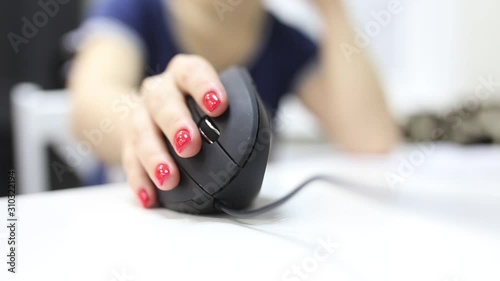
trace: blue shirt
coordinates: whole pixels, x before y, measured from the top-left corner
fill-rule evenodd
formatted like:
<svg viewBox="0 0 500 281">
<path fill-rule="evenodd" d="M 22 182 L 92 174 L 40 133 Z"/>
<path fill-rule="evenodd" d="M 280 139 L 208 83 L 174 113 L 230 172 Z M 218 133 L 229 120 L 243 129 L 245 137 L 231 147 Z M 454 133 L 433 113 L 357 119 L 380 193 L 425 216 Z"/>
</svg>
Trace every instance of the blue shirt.
<svg viewBox="0 0 500 281">
<path fill-rule="evenodd" d="M 86 23 L 95 23 L 91 33 L 106 30 L 103 26 L 97 27 L 99 22 L 111 24 L 118 30 L 124 31 L 140 45 L 147 57 L 147 66 L 145 70 L 145 76 L 161 73 L 166 67 L 171 58 L 177 54 L 182 52 L 175 41 L 169 22 L 169 16 L 167 0 L 98 0 L 91 8 Z M 297 30 L 285 24 L 269 12 L 267 19 L 267 34 L 252 62 L 246 66 L 255 82 L 256 87 L 268 109 L 274 114 L 278 106 L 280 98 L 285 94 L 291 91 L 295 80 L 299 78 L 303 70 L 317 57 L 317 47 L 310 39 Z"/>
</svg>

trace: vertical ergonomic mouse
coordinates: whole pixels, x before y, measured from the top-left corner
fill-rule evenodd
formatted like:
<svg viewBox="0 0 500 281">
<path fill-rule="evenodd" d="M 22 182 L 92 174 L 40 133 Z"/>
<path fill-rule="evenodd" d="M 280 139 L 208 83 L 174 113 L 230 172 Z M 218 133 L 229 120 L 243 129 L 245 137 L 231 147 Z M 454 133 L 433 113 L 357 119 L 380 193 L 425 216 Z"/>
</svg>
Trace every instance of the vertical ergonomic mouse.
<svg viewBox="0 0 500 281">
<path fill-rule="evenodd" d="M 200 214 L 216 213 L 220 212 L 215 205 L 223 205 L 233 209 L 240 209 L 247 208 L 259 193 L 262 183 L 268 159 L 272 135 L 267 112 L 260 99 L 253 82 L 248 72 L 241 68 L 230 68 L 222 73 L 220 77 L 228 95 L 229 107 L 224 114 L 216 118 L 209 117 L 202 111 L 191 97 L 187 97 L 187 103 L 193 118 L 197 124 L 203 140 L 201 150 L 196 156 L 189 158 L 179 158 L 167 139 L 168 148 L 179 169 L 181 178 L 178 186 L 170 191 L 158 191 L 159 205 L 180 212 Z"/>
</svg>

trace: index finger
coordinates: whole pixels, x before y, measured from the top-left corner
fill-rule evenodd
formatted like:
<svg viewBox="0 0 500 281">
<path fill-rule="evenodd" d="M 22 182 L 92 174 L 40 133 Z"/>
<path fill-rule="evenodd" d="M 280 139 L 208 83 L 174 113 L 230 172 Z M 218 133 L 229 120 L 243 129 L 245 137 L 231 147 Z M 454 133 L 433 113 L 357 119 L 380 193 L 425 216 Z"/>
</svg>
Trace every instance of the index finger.
<svg viewBox="0 0 500 281">
<path fill-rule="evenodd" d="M 178 88 L 184 93 L 191 95 L 196 102 L 208 116 L 216 117 L 224 113 L 228 105 L 228 99 L 227 94 L 216 70 L 208 61 L 201 57 L 192 55 L 178 55 L 172 59 L 168 69 L 171 73 Z"/>
</svg>

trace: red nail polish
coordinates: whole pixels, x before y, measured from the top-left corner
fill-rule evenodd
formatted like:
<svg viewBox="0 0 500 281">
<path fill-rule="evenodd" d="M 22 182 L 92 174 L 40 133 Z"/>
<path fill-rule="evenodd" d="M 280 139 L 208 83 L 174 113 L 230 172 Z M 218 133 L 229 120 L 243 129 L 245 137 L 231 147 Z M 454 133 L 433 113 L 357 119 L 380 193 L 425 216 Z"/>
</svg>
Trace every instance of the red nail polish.
<svg viewBox="0 0 500 281">
<path fill-rule="evenodd" d="M 145 188 L 140 188 L 139 192 L 138 193 L 139 200 L 140 200 L 142 205 L 144 208 L 148 208 L 150 200 L 150 198 Z"/>
<path fill-rule="evenodd" d="M 221 103 L 220 99 L 217 94 L 213 91 L 209 91 L 211 92 L 206 93 L 203 99 L 203 102 L 206 108 L 211 112 L 215 110 L 220 104 Z"/>
<path fill-rule="evenodd" d="M 175 139 L 176 148 L 179 153 L 181 153 L 184 149 L 191 141 L 191 137 L 188 131 L 184 129 L 182 129 L 176 134 Z"/>
<path fill-rule="evenodd" d="M 166 179 L 167 179 L 170 174 L 170 172 L 169 168 L 167 164 L 159 164 L 156 168 L 155 175 L 157 179 L 160 186 L 162 186 L 165 180 Z"/>
</svg>

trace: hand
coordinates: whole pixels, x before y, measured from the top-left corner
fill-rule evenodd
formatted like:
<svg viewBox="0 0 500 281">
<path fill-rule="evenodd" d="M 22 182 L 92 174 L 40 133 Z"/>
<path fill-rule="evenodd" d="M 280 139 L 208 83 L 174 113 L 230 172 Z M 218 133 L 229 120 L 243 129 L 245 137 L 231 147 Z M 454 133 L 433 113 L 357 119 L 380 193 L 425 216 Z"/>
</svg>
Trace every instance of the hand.
<svg viewBox="0 0 500 281">
<path fill-rule="evenodd" d="M 122 163 L 127 175 L 128 182 L 133 191 L 138 197 L 144 207 L 149 208 L 155 206 L 157 201 L 155 187 L 164 190 L 171 190 L 178 185 L 180 177 L 178 168 L 168 151 L 164 139 L 165 135 L 180 157 L 187 158 L 194 156 L 200 151 L 202 140 L 197 125 L 193 120 L 185 101 L 185 95 L 191 95 L 208 116 L 215 117 L 221 115 L 226 109 L 228 105 L 227 95 L 215 69 L 202 57 L 187 55 L 177 55 L 170 62 L 165 72 L 157 76 L 146 78 L 143 82 L 140 92 L 142 98 L 140 104 L 131 115 L 124 133 L 124 142 L 122 154 Z"/>
</svg>

